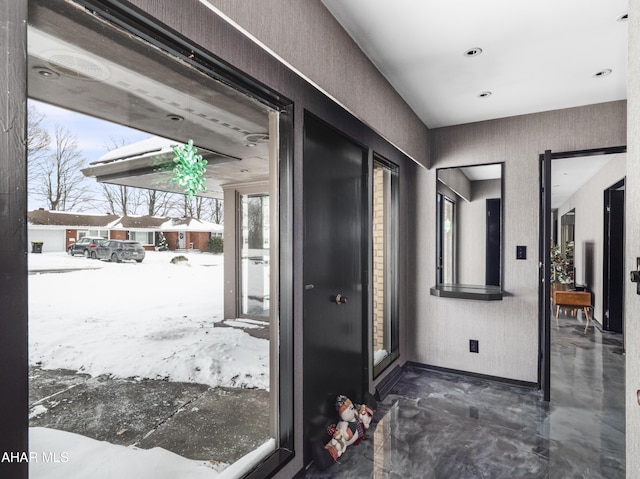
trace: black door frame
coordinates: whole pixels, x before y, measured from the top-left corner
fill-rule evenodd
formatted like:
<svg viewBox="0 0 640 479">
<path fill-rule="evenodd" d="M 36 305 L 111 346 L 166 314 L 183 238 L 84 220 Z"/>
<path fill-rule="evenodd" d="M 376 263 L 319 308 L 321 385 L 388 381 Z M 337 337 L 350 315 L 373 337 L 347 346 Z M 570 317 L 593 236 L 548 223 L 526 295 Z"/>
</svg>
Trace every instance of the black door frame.
<svg viewBox="0 0 640 479">
<path fill-rule="evenodd" d="M 614 331 L 624 333 L 624 257 L 625 215 L 625 190 L 619 191 L 625 185 L 626 177 L 619 181 L 604 190 L 604 221 L 603 244 L 603 329 L 609 331 Z M 621 211 L 617 211 L 618 218 L 621 212 L 621 230 L 614 231 L 613 235 L 618 241 L 612 249 L 612 240 L 611 221 L 612 213 L 611 209 L 614 192 L 621 193 L 622 199 Z M 620 321 L 619 328 L 617 324 L 613 325 L 609 312 L 613 309 Z M 612 253 L 617 256 L 618 262 L 612 265 L 611 259 Z M 614 287 L 610 284 L 613 278 L 615 282 Z M 612 294 L 617 297 L 612 300 Z M 623 247 L 618 248 L 621 242 Z"/>
<path fill-rule="evenodd" d="M 542 390 L 544 401 L 550 401 L 550 355 L 551 351 L 550 328 L 550 258 L 551 220 L 551 207 L 550 203 L 551 197 L 551 160 L 622 153 L 626 153 L 627 149 L 626 145 L 612 147 L 607 147 L 584 150 L 557 152 L 546 150 L 544 154 L 539 154 L 540 173 L 539 244 L 539 286 L 538 290 L 539 300 L 539 348 L 538 371 L 538 387 Z"/>
</svg>

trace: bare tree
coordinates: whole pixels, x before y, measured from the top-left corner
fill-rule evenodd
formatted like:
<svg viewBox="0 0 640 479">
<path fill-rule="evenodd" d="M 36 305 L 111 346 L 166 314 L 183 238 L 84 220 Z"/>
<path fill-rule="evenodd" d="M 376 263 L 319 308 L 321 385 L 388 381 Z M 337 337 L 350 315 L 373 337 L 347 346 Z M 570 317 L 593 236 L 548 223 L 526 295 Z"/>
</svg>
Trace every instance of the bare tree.
<svg viewBox="0 0 640 479">
<path fill-rule="evenodd" d="M 191 198 L 187 195 L 183 195 L 182 205 L 183 209 L 183 217 L 191 217 L 200 220 L 203 214 L 205 202 L 205 198 L 198 196 Z"/>
<path fill-rule="evenodd" d="M 47 153 L 51 139 L 49 134 L 42 124 L 45 117 L 33 104 L 29 104 L 28 109 L 27 144 L 28 180 L 29 183 L 36 179 L 38 169 L 37 165 Z"/>
<path fill-rule="evenodd" d="M 177 195 L 167 192 L 150 189 L 142 190 L 140 196 L 140 202 L 141 206 L 144 206 L 146 214 L 153 216 L 168 216 L 174 208 L 176 203 L 178 200 Z"/>
<path fill-rule="evenodd" d="M 210 200 L 209 205 L 210 205 L 209 210 L 209 220 L 213 223 L 221 225 L 224 221 L 223 201 L 219 199 L 215 198 Z"/>
<path fill-rule="evenodd" d="M 105 200 L 108 206 L 108 209 L 111 214 L 122 215 L 136 214 L 139 206 L 141 193 L 139 189 L 123 185 L 113 185 L 104 183 L 100 183 Z"/>
<path fill-rule="evenodd" d="M 101 186 L 107 208 L 111 214 L 124 215 L 136 214 L 141 203 L 141 190 L 137 188 L 124 185 L 116 185 L 101 183 Z M 116 139 L 112 137 L 105 145 L 105 150 L 112 151 L 127 145 L 127 141 L 123 139 Z"/>
<path fill-rule="evenodd" d="M 91 191 L 81 171 L 85 163 L 85 159 L 78 149 L 78 139 L 69 131 L 57 123 L 54 132 L 53 146 L 48 153 L 40 155 L 31 162 L 32 174 L 32 180 L 29 189 L 33 196 L 44 200 L 50 210 L 71 211 L 81 211 L 90 207 L 93 200 Z"/>
</svg>

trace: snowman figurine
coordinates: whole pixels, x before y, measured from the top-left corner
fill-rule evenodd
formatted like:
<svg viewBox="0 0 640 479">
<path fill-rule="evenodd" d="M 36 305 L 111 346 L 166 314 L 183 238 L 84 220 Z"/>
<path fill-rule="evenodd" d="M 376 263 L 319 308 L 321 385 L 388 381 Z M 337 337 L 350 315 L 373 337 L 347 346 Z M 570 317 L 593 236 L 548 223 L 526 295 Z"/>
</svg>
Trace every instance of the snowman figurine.
<svg viewBox="0 0 640 479">
<path fill-rule="evenodd" d="M 350 399 L 343 395 L 339 395 L 336 400 L 335 406 L 341 420 L 337 424 L 329 426 L 328 431 L 331 436 L 330 442 L 323 446 L 314 446 L 313 454 L 314 462 L 320 470 L 325 470 L 337 461 L 344 453 L 349 446 L 358 444 L 364 439 L 366 430 L 370 425 L 373 417 L 373 413 L 372 409 L 365 405 L 354 405 Z"/>
</svg>

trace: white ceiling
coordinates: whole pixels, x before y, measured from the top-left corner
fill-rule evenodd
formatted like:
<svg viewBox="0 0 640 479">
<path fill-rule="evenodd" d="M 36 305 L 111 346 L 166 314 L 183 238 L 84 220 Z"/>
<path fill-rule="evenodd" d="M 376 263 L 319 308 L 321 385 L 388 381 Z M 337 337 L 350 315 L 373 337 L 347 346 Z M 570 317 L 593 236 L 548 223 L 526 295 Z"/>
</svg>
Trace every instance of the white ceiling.
<svg viewBox="0 0 640 479">
<path fill-rule="evenodd" d="M 433 128 L 537 112 L 626 99 L 627 21 L 616 21 L 629 8 L 627 0 L 321 0 L 365 53 L 428 127 Z M 484 51 L 479 55 L 470 58 L 463 55 L 467 50 L 478 47 Z M 612 74 L 594 78 L 595 73 L 609 68 Z M 481 99 L 478 94 L 489 90 L 492 95 Z"/>
</svg>

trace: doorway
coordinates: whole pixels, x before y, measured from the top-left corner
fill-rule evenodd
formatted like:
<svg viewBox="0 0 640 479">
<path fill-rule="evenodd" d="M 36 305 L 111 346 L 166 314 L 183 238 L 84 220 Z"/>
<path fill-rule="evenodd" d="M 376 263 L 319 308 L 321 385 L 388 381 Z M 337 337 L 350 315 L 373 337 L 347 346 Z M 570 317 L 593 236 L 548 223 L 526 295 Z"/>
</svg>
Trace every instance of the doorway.
<svg viewBox="0 0 640 479">
<path fill-rule="evenodd" d="M 603 252 L 603 330 L 622 333 L 624 328 L 623 312 L 624 300 L 624 261 L 625 199 L 625 179 L 604 190 L 604 229 Z"/>
<path fill-rule="evenodd" d="M 574 224 L 593 229 L 588 234 L 582 231 L 575 230 L 575 249 L 573 253 L 575 267 L 572 266 L 575 281 L 592 294 L 593 315 L 598 323 L 602 323 L 602 288 L 601 283 L 603 276 L 597 273 L 603 263 L 592 255 L 597 249 L 595 243 L 601 243 L 603 226 L 597 225 L 592 217 L 595 210 L 603 205 L 599 198 L 592 206 L 593 190 L 603 190 L 607 185 L 598 186 L 608 177 L 619 178 L 624 176 L 624 168 L 612 169 L 609 165 L 616 161 L 626 162 L 626 146 L 553 153 L 549 150 L 540 156 L 540 183 L 541 187 L 539 255 L 540 265 L 539 310 L 539 329 L 540 333 L 539 350 L 539 383 L 546 401 L 550 401 L 551 389 L 550 383 L 551 367 L 550 361 L 551 345 L 551 314 L 552 240 L 554 228 L 552 221 L 552 210 L 557 209 L 559 218 L 582 201 L 583 206 L 575 208 L 577 213 L 582 212 L 592 215 L 581 222 L 577 217 Z M 560 165 L 570 165 L 566 172 L 555 170 L 552 178 L 552 168 Z M 568 189 L 579 175 L 585 175 L 581 184 Z M 589 172 L 585 165 L 592 161 L 602 161 Z M 564 197 L 558 193 L 564 190 Z M 554 160 L 567 160 L 562 162 Z"/>
</svg>

